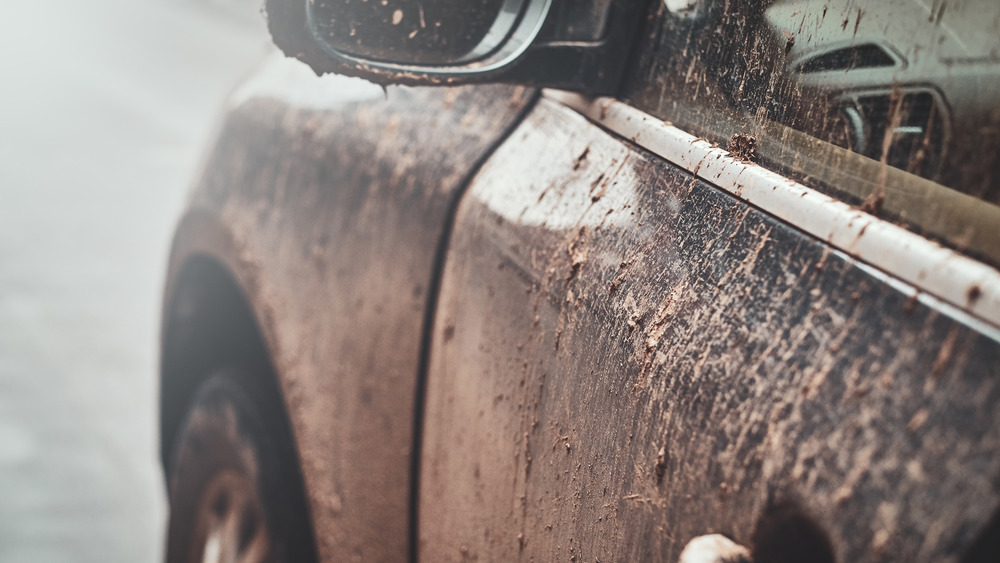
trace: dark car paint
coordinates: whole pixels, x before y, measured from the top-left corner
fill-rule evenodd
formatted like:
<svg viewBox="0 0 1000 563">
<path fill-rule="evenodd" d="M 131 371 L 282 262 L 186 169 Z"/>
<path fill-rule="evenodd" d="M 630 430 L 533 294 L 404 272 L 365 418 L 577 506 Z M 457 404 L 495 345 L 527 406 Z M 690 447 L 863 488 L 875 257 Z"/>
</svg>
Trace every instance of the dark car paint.
<svg viewBox="0 0 1000 563">
<path fill-rule="evenodd" d="M 1000 419 L 997 412 L 1000 351 L 995 332 L 965 317 L 911 298 L 901 284 L 894 284 L 818 241 L 594 125 L 554 101 L 543 99 L 477 176 L 461 204 L 444 277 L 428 379 L 420 501 L 420 560 L 675 561 L 690 537 L 719 531 L 749 545 L 759 517 L 772 502 L 790 500 L 809 513 L 829 536 L 839 561 L 951 561 L 966 549 L 1000 503 Z M 779 541 L 792 541 L 786 528 Z"/>
<path fill-rule="evenodd" d="M 406 559 L 408 551 L 411 455 L 422 336 L 439 250 L 449 214 L 468 177 L 530 104 L 534 93 L 523 88 L 494 86 L 456 89 L 393 89 L 359 101 L 327 99 L 325 109 L 302 103 L 302 83 L 278 81 L 277 90 L 262 88 L 230 109 L 176 235 L 170 262 L 163 322 L 161 384 L 161 435 L 165 467 L 169 467 L 174 436 L 195 385 L 221 365 L 269 360 L 282 390 L 296 441 L 321 558 L 325 561 Z"/>
</svg>

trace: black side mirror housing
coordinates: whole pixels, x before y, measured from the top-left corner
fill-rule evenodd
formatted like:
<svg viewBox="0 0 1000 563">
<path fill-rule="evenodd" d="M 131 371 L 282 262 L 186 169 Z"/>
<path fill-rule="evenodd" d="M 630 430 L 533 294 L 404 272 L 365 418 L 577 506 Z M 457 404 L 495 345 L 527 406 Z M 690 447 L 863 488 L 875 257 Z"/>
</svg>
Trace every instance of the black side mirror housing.
<svg viewBox="0 0 1000 563">
<path fill-rule="evenodd" d="M 379 84 L 450 85 L 490 82 L 515 83 L 535 87 L 551 87 L 592 94 L 613 94 L 618 86 L 632 48 L 638 22 L 647 5 L 645 0 L 267 0 L 265 8 L 269 28 L 276 45 L 288 56 L 302 60 L 318 74 L 335 73 L 360 77 Z"/>
</svg>

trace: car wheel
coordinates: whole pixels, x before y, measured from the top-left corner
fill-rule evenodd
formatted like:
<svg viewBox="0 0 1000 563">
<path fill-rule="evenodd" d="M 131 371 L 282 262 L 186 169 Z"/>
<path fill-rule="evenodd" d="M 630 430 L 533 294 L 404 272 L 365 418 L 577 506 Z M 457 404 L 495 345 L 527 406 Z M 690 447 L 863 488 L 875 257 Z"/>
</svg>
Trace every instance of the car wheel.
<svg viewBox="0 0 1000 563">
<path fill-rule="evenodd" d="M 170 514 L 167 543 L 167 563 L 239 562 L 244 563 L 286 563 L 317 560 L 294 448 L 276 389 L 269 389 L 237 371 L 228 370 L 210 377 L 198 388 L 175 444 L 172 468 L 169 477 Z"/>
</svg>

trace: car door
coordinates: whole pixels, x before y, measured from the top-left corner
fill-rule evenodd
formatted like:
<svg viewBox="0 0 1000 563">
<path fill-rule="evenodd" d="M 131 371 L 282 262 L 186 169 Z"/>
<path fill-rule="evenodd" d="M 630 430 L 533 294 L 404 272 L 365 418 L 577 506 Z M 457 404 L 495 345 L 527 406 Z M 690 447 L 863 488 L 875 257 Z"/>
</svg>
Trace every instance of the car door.
<svg viewBox="0 0 1000 563">
<path fill-rule="evenodd" d="M 973 2 L 921 12 L 909 2 L 882 3 L 691 2 L 653 3 L 620 99 L 590 99 L 549 90 L 475 177 L 459 207 L 442 280 L 427 377 L 419 476 L 419 557 L 424 560 L 676 560 L 688 539 L 719 532 L 752 546 L 759 559 L 773 550 L 804 548 L 818 561 L 825 552 L 838 561 L 931 561 L 956 559 L 981 539 L 1000 498 L 997 280 L 996 156 L 997 92 L 988 93 L 997 67 L 988 57 L 942 69 L 943 61 L 996 48 L 996 6 Z M 955 134 L 960 127 L 976 127 L 977 145 Z M 876 85 L 872 68 L 888 74 Z"/>
</svg>

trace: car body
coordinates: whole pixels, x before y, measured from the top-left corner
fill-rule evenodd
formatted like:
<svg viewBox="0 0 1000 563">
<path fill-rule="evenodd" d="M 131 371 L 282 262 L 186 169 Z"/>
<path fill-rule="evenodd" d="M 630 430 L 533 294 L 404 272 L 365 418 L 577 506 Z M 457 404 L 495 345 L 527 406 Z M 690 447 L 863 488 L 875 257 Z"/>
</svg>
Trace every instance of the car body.
<svg viewBox="0 0 1000 563">
<path fill-rule="evenodd" d="M 677 126 L 654 115 L 641 89 L 608 98 L 496 84 L 442 88 L 381 88 L 348 77 L 315 76 L 300 63 L 275 55 L 233 97 L 175 237 L 165 295 L 162 338 L 161 437 L 168 476 L 192 398 L 207 375 L 225 366 L 248 365 L 280 395 L 302 481 L 313 539 L 320 561 L 467 560 L 676 560 L 689 539 L 720 532 L 757 549 L 784 542 L 803 526 L 820 531 L 809 549 L 830 549 L 839 561 L 951 561 L 980 549 L 1000 500 L 1000 386 L 1000 274 L 988 256 L 997 231 L 970 234 L 975 253 L 896 225 L 912 203 L 889 193 L 885 215 L 836 190 L 817 189 L 767 151 L 769 121 L 753 134 L 764 157 L 730 144 L 728 152 L 697 136 L 699 125 Z M 644 26 L 657 17 L 673 26 L 694 25 L 654 1 Z M 887 172 L 880 186 L 923 185 L 931 180 Z M 658 67 L 639 51 L 627 83 Z M 746 106 L 722 101 L 698 110 L 713 118 Z M 996 227 L 994 204 L 983 201 L 981 222 Z M 939 201 L 967 201 L 951 190 Z"/>
</svg>

